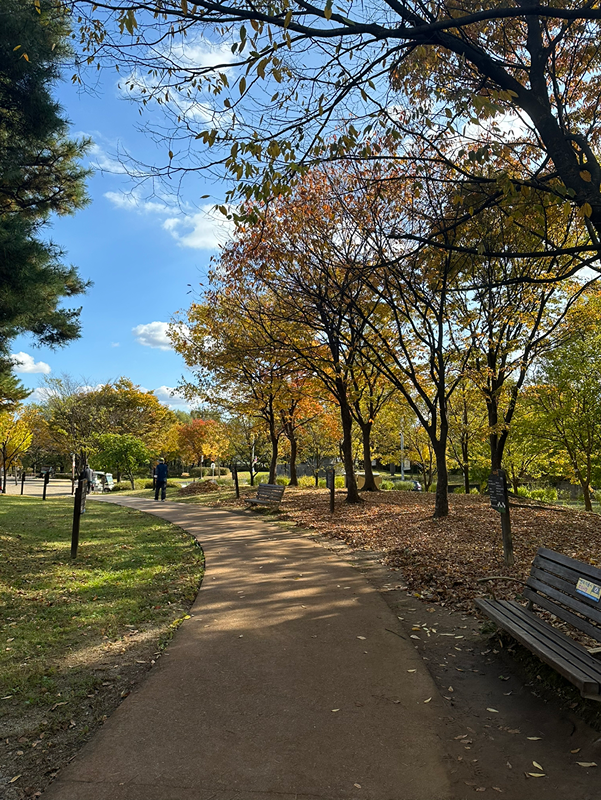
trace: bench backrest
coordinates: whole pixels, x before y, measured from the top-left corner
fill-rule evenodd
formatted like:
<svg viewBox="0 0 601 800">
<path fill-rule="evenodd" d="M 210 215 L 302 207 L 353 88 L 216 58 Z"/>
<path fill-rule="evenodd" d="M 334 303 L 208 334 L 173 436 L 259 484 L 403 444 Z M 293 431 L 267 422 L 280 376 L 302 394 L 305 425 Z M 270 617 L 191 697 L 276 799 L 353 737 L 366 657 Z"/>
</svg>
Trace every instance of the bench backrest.
<svg viewBox="0 0 601 800">
<path fill-rule="evenodd" d="M 601 643 L 601 569 L 545 548 L 540 548 L 537 553 L 523 595 L 534 604 L 549 611 L 595 639 Z"/>
<path fill-rule="evenodd" d="M 268 500 L 276 502 L 281 501 L 284 491 L 284 486 L 279 485 L 265 484 L 262 483 L 258 485 L 257 499 L 262 500 Z"/>
</svg>

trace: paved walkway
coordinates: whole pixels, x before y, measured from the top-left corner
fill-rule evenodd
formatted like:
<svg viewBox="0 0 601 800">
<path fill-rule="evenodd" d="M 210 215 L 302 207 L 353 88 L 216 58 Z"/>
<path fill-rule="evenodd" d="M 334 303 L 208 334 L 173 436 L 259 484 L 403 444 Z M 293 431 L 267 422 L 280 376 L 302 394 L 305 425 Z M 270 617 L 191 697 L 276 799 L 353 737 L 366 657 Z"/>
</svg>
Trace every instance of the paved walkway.
<svg viewBox="0 0 601 800">
<path fill-rule="evenodd" d="M 444 711 L 432 679 L 390 609 L 362 575 L 314 542 L 252 514 L 134 498 L 97 498 L 93 500 L 115 502 L 157 515 L 186 529 L 200 540 L 206 556 L 206 576 L 189 618 L 180 628 L 170 646 L 138 690 L 128 697 L 44 794 L 44 800 L 447 800 L 451 795 L 437 728 Z"/>
</svg>

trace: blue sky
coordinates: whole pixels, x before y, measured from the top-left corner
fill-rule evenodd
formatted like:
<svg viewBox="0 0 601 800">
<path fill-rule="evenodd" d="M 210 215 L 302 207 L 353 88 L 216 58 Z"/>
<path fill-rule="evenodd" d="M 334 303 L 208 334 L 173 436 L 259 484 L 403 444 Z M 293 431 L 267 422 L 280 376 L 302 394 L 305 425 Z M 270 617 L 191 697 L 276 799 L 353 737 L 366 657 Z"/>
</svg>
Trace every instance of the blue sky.
<svg viewBox="0 0 601 800">
<path fill-rule="evenodd" d="M 227 186 L 207 181 L 199 174 L 187 181 L 179 205 L 172 196 L 148 197 L 149 187 L 136 188 L 115 157 L 120 149 L 141 160 L 151 161 L 161 154 L 154 143 L 138 130 L 141 120 L 137 105 L 120 94 L 117 73 L 106 70 L 95 93 L 78 91 L 69 81 L 57 85 L 55 93 L 61 103 L 76 135 L 89 135 L 95 143 L 88 161 L 97 168 L 87 187 L 92 203 L 72 217 L 54 219 L 46 234 L 66 251 L 65 261 L 77 266 L 82 277 L 95 282 L 87 294 L 74 300 L 83 307 L 81 317 L 83 328 L 81 339 L 59 350 L 35 347 L 32 337 L 23 336 L 15 340 L 11 350 L 21 361 L 16 367 L 20 380 L 31 390 L 40 386 L 44 375 L 57 376 L 66 373 L 93 386 L 124 375 L 174 407 L 185 408 L 184 400 L 169 397 L 169 389 L 175 387 L 184 371 L 183 360 L 170 349 L 164 328 L 175 312 L 188 306 L 191 300 L 190 290 L 206 280 L 211 255 L 218 253 L 218 243 L 227 240 L 228 230 L 219 214 L 210 211 L 215 202 L 222 202 Z M 199 199 L 209 193 L 210 199 Z"/>
</svg>

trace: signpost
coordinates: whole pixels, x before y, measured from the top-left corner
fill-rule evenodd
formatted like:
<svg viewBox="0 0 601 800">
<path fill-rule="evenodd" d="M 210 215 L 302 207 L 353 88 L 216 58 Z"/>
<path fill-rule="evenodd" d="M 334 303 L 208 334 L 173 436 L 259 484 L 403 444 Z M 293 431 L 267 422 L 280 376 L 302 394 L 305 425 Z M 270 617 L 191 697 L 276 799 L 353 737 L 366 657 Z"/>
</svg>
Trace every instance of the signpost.
<svg viewBox="0 0 601 800">
<path fill-rule="evenodd" d="M 20 494 L 23 495 L 24 490 L 24 486 L 25 478 L 26 474 L 25 469 L 22 469 L 21 480 L 21 489 Z"/>
<path fill-rule="evenodd" d="M 501 521 L 504 555 L 505 564 L 509 566 L 513 565 L 514 561 L 509 504 L 506 475 L 505 470 L 499 469 L 492 472 L 488 481 L 488 487 L 490 498 L 491 507 L 500 513 L 501 517 Z"/>
</svg>

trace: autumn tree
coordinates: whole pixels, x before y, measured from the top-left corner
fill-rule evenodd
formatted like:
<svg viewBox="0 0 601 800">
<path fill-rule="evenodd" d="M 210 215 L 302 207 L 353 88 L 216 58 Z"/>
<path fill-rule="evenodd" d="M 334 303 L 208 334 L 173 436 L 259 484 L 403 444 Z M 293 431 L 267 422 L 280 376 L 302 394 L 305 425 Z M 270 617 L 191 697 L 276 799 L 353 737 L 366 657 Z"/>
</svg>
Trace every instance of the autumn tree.
<svg viewBox="0 0 601 800">
<path fill-rule="evenodd" d="M 260 327 L 256 323 L 256 314 L 248 309 L 241 299 L 241 289 L 223 293 L 216 284 L 200 303 L 194 302 L 185 314 L 185 326 L 180 315 L 169 329 L 176 351 L 180 353 L 193 374 L 193 379 L 182 383 L 181 388 L 190 396 L 202 395 L 205 400 L 223 409 L 230 415 L 254 416 L 264 424 L 271 444 L 269 483 L 275 483 L 280 438 L 284 435 L 286 421 L 294 411 L 298 389 L 298 370 L 290 357 L 274 352 Z"/>
<path fill-rule="evenodd" d="M 8 471 L 22 459 L 31 444 L 33 436 L 28 411 L 22 409 L 14 412 L 5 411 L 0 413 L 0 448 L 2 456 L 2 493 L 6 493 L 6 484 Z"/>
<path fill-rule="evenodd" d="M 601 329 L 599 323 L 600 298 L 596 293 L 571 315 L 567 322 L 567 337 L 560 345 L 546 354 L 536 373 L 535 382 L 528 395 L 529 410 L 536 422 L 530 429 L 538 443 L 551 451 L 559 449 L 565 454 L 565 463 L 569 477 L 581 486 L 586 510 L 591 511 L 591 483 L 601 472 Z"/>
<path fill-rule="evenodd" d="M 458 181 L 470 183 L 475 193 L 463 210 L 463 220 L 497 203 L 519 204 L 522 191 L 532 191 L 531 204 L 541 210 L 537 254 L 560 251 L 562 246 L 545 235 L 546 204 L 567 204 L 579 218 L 578 253 L 597 259 L 601 229 L 601 169 L 597 152 L 599 129 L 599 96 L 595 82 L 601 56 L 599 30 L 601 11 L 589 4 L 553 5 L 501 3 L 485 8 L 463 0 L 451 7 L 439 1 L 424 6 L 410 0 L 352 3 L 342 8 L 293 2 L 264 6 L 241 0 L 231 3 L 182 3 L 178 0 L 104 0 L 75 0 L 71 4 L 82 17 L 80 40 L 87 57 L 109 60 L 122 68 L 133 96 L 154 109 L 159 101 L 172 125 L 169 137 L 158 124 L 154 131 L 165 140 L 165 159 L 149 171 L 171 177 L 210 164 L 222 166 L 236 179 L 238 193 L 250 198 L 276 196 L 307 166 L 317 160 L 346 157 L 360 142 L 359 157 L 373 157 L 370 136 L 379 129 L 413 151 L 405 156 L 422 164 L 424 174 L 436 161 L 454 172 Z M 215 46 L 215 58 L 189 60 L 184 43 L 204 38 L 232 46 L 228 52 Z M 332 145 L 331 132 L 350 119 L 348 131 Z M 433 229 L 431 238 L 448 246 L 448 237 Z M 195 109 L 210 107 L 209 123 Z"/>
</svg>

